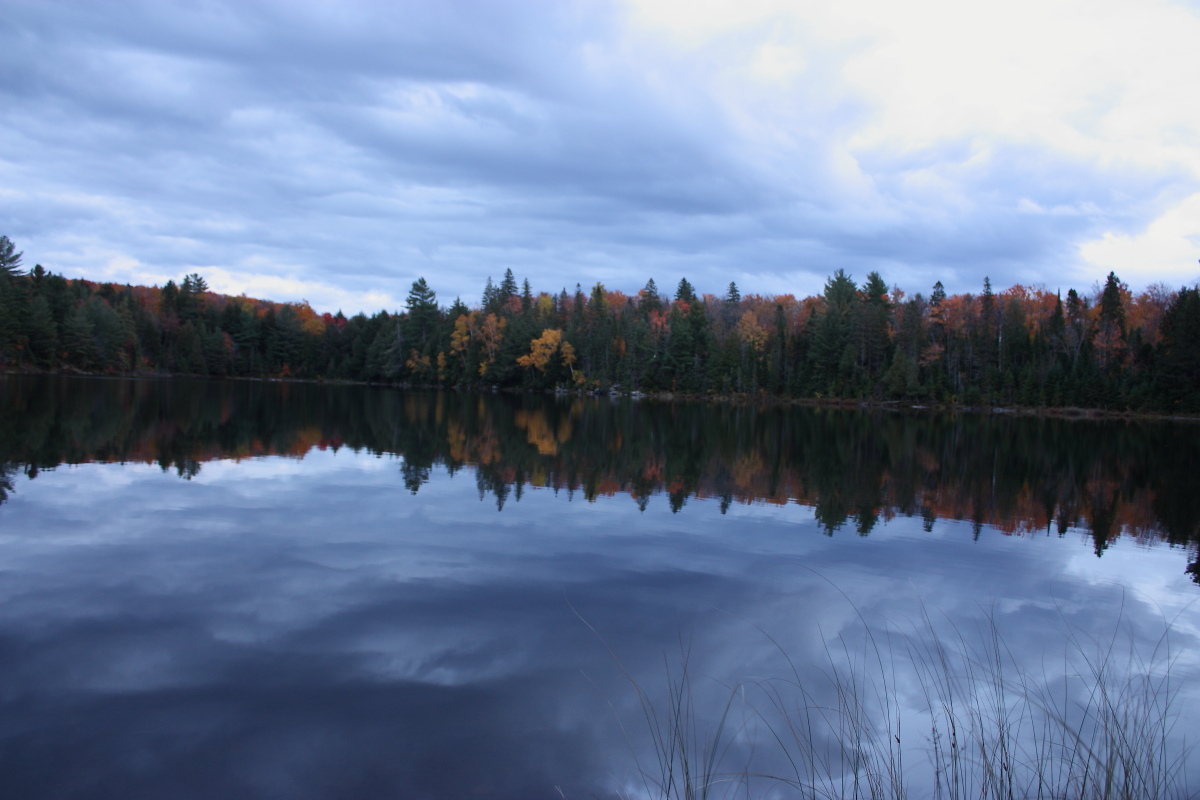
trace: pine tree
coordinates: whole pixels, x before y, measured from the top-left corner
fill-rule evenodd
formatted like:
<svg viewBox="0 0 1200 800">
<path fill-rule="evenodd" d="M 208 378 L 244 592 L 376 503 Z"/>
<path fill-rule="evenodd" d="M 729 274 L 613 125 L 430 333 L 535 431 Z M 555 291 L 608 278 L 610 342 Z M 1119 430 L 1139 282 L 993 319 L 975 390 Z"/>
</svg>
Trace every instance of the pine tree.
<svg viewBox="0 0 1200 800">
<path fill-rule="evenodd" d="M 177 312 L 181 320 L 196 320 L 202 316 L 206 308 L 206 304 L 203 296 L 208 288 L 204 279 L 197 273 L 186 275 L 181 284 L 175 302 Z"/>
<path fill-rule="evenodd" d="M 817 320 L 810 355 L 812 366 L 813 392 L 840 395 L 844 387 L 844 375 L 839 375 L 844 354 L 849 342 L 849 316 L 855 301 L 857 291 L 853 280 L 840 268 L 827 280 L 824 293 L 825 305 Z"/>
<path fill-rule="evenodd" d="M 92 369 L 95 365 L 98 354 L 94 339 L 94 328 L 83 305 L 78 305 L 69 315 L 63 329 L 63 344 L 69 361 L 72 365 L 81 369 Z"/>
<path fill-rule="evenodd" d="M 998 340 L 999 330 L 996 299 L 990 283 L 990 278 L 984 277 L 984 289 L 979 300 L 979 323 L 976 329 L 974 339 L 974 348 L 976 359 L 973 381 L 984 392 L 984 399 L 990 400 L 999 378 L 998 351 Z"/>
<path fill-rule="evenodd" d="M 652 278 L 647 281 L 645 286 L 639 295 L 638 309 L 644 316 L 648 316 L 650 312 L 662 310 L 662 301 L 659 295 L 655 282 Z"/>
<path fill-rule="evenodd" d="M 503 302 L 499 291 L 493 283 L 492 278 L 488 275 L 482 296 L 481 307 L 485 312 L 494 313 L 498 311 Z"/>
<path fill-rule="evenodd" d="M 889 357 L 890 345 L 888 326 L 891 308 L 887 285 L 878 272 L 872 271 L 862 287 L 862 302 L 857 304 L 852 319 L 852 333 L 858 352 L 858 366 L 861 380 L 868 386 L 873 386 L 881 376 Z"/>
<path fill-rule="evenodd" d="M 201 375 L 207 374 L 207 366 L 205 361 L 202 335 L 193 321 L 189 320 L 180 328 L 177 344 L 176 361 L 176 370 L 188 374 Z"/>
<path fill-rule="evenodd" d="M 534 300 L 530 283 L 527 277 L 523 281 L 521 296 L 522 313 L 528 314 L 532 310 Z"/>
<path fill-rule="evenodd" d="M 1093 346 L 1098 364 L 1111 377 L 1121 370 L 1126 360 L 1127 340 L 1124 309 L 1122 299 L 1122 289 L 1119 279 L 1110 271 L 1100 298 L 1099 315 L 1093 337 Z"/>
<path fill-rule="evenodd" d="M 28 327 L 28 350 L 33 361 L 38 367 L 47 368 L 56 366 L 59 344 L 57 330 L 46 297 L 36 296 L 31 303 Z"/>
<path fill-rule="evenodd" d="M 421 355 L 428 355 L 427 351 L 434 343 L 440 319 L 440 314 L 435 294 L 423 277 L 413 283 L 406 301 L 408 312 L 403 334 L 406 346 L 417 349 Z"/>
<path fill-rule="evenodd" d="M 1200 411 L 1200 288 L 1184 288 L 1178 294 L 1165 315 L 1162 326 L 1162 339 L 1156 359 L 1157 367 L 1156 392 L 1160 398 L 1160 402 L 1166 409 L 1190 412 Z"/>
<path fill-rule="evenodd" d="M 1102 324 L 1109 324 L 1118 329 L 1123 340 L 1126 334 L 1125 325 L 1125 313 L 1121 296 L 1121 284 L 1114 272 L 1110 272 L 1108 276 L 1102 293 L 1100 307 L 1100 320 Z"/>
<path fill-rule="evenodd" d="M 20 304 L 19 290 L 14 279 L 6 272 L 0 270 L 0 364 L 17 362 L 19 349 L 18 342 L 21 332 L 19 303 Z"/>
<path fill-rule="evenodd" d="M 737 306 L 741 300 L 740 292 L 735 282 L 731 281 L 729 285 L 725 299 L 725 303 L 730 306 Z"/>
<path fill-rule="evenodd" d="M 510 267 L 506 270 L 498 291 L 501 307 L 508 302 L 510 298 L 517 296 L 518 289 L 516 279 Z"/>
<path fill-rule="evenodd" d="M 696 300 L 696 295 L 692 286 L 685 277 L 681 279 L 676 289 L 675 300 L 684 302 L 690 305 L 695 304 Z"/>
<path fill-rule="evenodd" d="M 15 251 L 15 244 L 6 236 L 0 236 L 0 272 L 10 278 L 15 278 L 21 274 L 20 267 L 23 253 Z"/>
</svg>

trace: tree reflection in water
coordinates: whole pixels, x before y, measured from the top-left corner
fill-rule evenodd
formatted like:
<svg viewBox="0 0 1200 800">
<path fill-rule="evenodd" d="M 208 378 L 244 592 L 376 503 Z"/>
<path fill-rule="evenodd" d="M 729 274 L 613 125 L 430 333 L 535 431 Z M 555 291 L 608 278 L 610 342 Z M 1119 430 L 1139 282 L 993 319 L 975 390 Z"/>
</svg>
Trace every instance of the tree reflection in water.
<svg viewBox="0 0 1200 800">
<path fill-rule="evenodd" d="M 432 467 L 474 470 L 480 493 L 493 496 L 499 508 L 531 486 L 581 494 L 587 500 L 626 493 L 644 510 L 653 496 L 664 495 L 672 511 L 681 512 L 693 498 L 717 498 L 724 512 L 734 503 L 798 503 L 811 507 L 826 534 L 850 529 L 863 536 L 896 515 L 919 516 L 930 531 L 939 519 L 970 520 L 977 535 L 986 525 L 1011 535 L 1084 529 L 1090 533 L 1098 556 L 1120 535 L 1193 547 L 1200 538 L 1200 480 L 1190 460 L 1200 449 L 1200 424 L 1137 420 L 1108 421 L 770 406 L 404 391 L 372 387 L 254 382 L 7 377 L 1 382 L 0 501 L 14 490 L 13 474 L 91 461 L 156 463 L 190 479 L 206 461 L 274 455 L 302 457 L 311 450 L 344 447 L 402 457 L 403 485 L 414 494 L 428 481 Z"/>
</svg>

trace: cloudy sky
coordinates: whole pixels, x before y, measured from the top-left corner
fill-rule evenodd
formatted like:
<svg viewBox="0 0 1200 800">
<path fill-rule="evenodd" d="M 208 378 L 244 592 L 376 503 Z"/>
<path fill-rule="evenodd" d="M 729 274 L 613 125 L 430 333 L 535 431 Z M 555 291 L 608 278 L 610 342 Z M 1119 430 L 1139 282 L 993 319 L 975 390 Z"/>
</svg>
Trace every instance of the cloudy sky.
<svg viewBox="0 0 1200 800">
<path fill-rule="evenodd" d="M 508 267 L 543 291 L 594 283 L 633 293 L 652 277 L 665 289 L 686 277 L 702 291 L 722 293 L 731 279 L 745 292 L 812 294 L 837 267 L 861 280 L 871 269 L 912 293 L 941 280 L 950 291 L 977 291 L 986 275 L 999 287 L 1019 283 L 1086 289 L 1113 269 L 1136 289 L 1160 280 L 1177 287 L 1200 279 L 1200 115 L 1193 96 L 1200 83 L 1200 2 L 1039 0 L 984 4 L 937 1 L 834 3 L 798 0 L 551 2 L 67 2 L 4 0 L 0 26 L 0 227 L 27 259 L 71 276 L 156 285 L 198 271 L 217 290 L 355 311 L 399 308 L 413 280 L 424 275 L 445 304 L 458 295 L 475 304 L 488 276 L 499 279 Z"/>
</svg>

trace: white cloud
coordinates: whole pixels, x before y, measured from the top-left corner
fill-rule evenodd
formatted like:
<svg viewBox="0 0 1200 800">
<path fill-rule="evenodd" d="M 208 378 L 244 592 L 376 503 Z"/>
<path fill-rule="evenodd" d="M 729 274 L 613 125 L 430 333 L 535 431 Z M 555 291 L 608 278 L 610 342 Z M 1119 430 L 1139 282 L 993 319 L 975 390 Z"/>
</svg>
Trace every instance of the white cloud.
<svg viewBox="0 0 1200 800">
<path fill-rule="evenodd" d="M 769 42 L 761 45 L 757 50 L 751 68 L 751 74 L 762 81 L 786 85 L 806 69 L 806 61 L 796 49 Z"/>
<path fill-rule="evenodd" d="M 746 61 L 751 75 L 787 73 L 786 65 L 806 65 L 815 58 L 827 62 L 821 70 L 809 70 L 805 77 L 837 81 L 869 102 L 872 111 L 845 140 L 853 148 L 920 149 L 970 136 L 990 140 L 1037 141 L 1072 153 L 1156 167 L 1185 166 L 1200 178 L 1200 120 L 1179 91 L 1200 84 L 1200 61 L 1194 57 L 1195 42 L 1200 40 L 1200 17 L 1183 5 L 1161 1 L 1132 4 L 1118 0 L 1017 0 L 1003 4 L 962 3 L 951 0 L 837 3 L 754 0 L 739 3 L 648 0 L 629 0 L 631 23 L 644 30 L 665 34 L 671 44 L 729 62 Z M 784 89 L 778 100 L 792 102 Z"/>
<path fill-rule="evenodd" d="M 893 236 L 889 278 L 902 284 L 970 260 L 1002 282 L 1052 268 L 1076 272 L 1088 284 L 1097 265 L 1120 267 L 1128 280 L 1175 280 L 1194 274 L 1196 215 L 1192 201 L 1166 212 L 1163 199 L 1200 187 L 1200 117 L 1181 96 L 1181 87 L 1200 85 L 1200 62 L 1193 53 L 1200 36 L 1200 14 L 1173 2 L 1022 0 L 999 5 L 923 0 L 907 3 L 837 3 L 754 0 L 740 3 L 628 0 L 629 18 L 634 28 L 687 58 L 714 62 L 694 74 L 708 77 L 746 138 L 739 146 L 766 152 L 760 168 L 817 187 L 827 229 L 857 236 Z M 987 254 L 970 251 L 970 229 L 993 230 L 995 238 L 1042 242 L 986 263 Z M 903 250 L 905 230 L 945 255 L 942 267 L 922 262 L 923 253 Z M 980 278 L 957 271 L 956 290 Z M 1132 233 L 1165 212 L 1144 234 Z M 780 65 L 803 65 L 790 73 Z"/>
<path fill-rule="evenodd" d="M 1135 286 L 1162 281 L 1172 285 L 1193 284 L 1200 280 L 1200 266 L 1196 263 L 1200 255 L 1200 193 L 1196 193 L 1162 215 L 1137 235 L 1119 235 L 1107 232 L 1100 238 L 1083 243 L 1079 249 L 1081 257 L 1092 268 L 1092 274 L 1114 271 L 1125 281 Z"/>
<path fill-rule="evenodd" d="M 245 294 L 254 298 L 291 302 L 309 300 L 318 312 L 333 312 L 339 309 L 350 315 L 361 310 L 370 313 L 380 310 L 398 311 L 403 307 L 402 301 L 379 289 L 352 291 L 340 286 L 304 277 L 304 270 L 300 266 L 274 263 L 262 258 L 247 258 L 237 270 L 213 266 L 198 267 L 194 270 L 203 276 L 212 291 L 234 295 Z"/>
</svg>

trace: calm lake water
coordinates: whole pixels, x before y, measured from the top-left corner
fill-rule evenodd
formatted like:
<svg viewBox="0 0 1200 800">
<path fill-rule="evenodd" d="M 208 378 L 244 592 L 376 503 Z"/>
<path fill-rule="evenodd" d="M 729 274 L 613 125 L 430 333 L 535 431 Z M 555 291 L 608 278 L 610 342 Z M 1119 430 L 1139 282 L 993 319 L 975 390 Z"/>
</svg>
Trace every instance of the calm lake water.
<svg viewBox="0 0 1200 800">
<path fill-rule="evenodd" d="M 1196 738 L 1200 663 L 1200 590 L 1189 571 L 1200 535 L 1200 424 L 1111 422 L 402 391 L 298 384 L 0 377 L 0 797 L 569 798 L 658 796 L 654 735 L 671 716 L 671 688 L 683 689 L 682 717 L 700 746 L 721 731 L 720 795 L 745 793 L 743 772 L 798 776 L 808 768 L 781 752 L 775 737 L 805 707 L 827 709 L 843 675 L 881 717 L 869 724 L 896 740 L 915 796 L 928 796 L 938 736 L 916 719 L 932 703 L 921 665 L 939 642 L 987 667 L 987 640 L 997 631 L 1004 676 L 1030 675 L 1076 710 L 1097 654 L 1111 653 L 1118 678 L 1171 675 L 1173 739 Z M 755 778 L 752 796 L 794 796 L 788 783 Z M 830 733 L 813 736 L 831 754 Z"/>
</svg>

